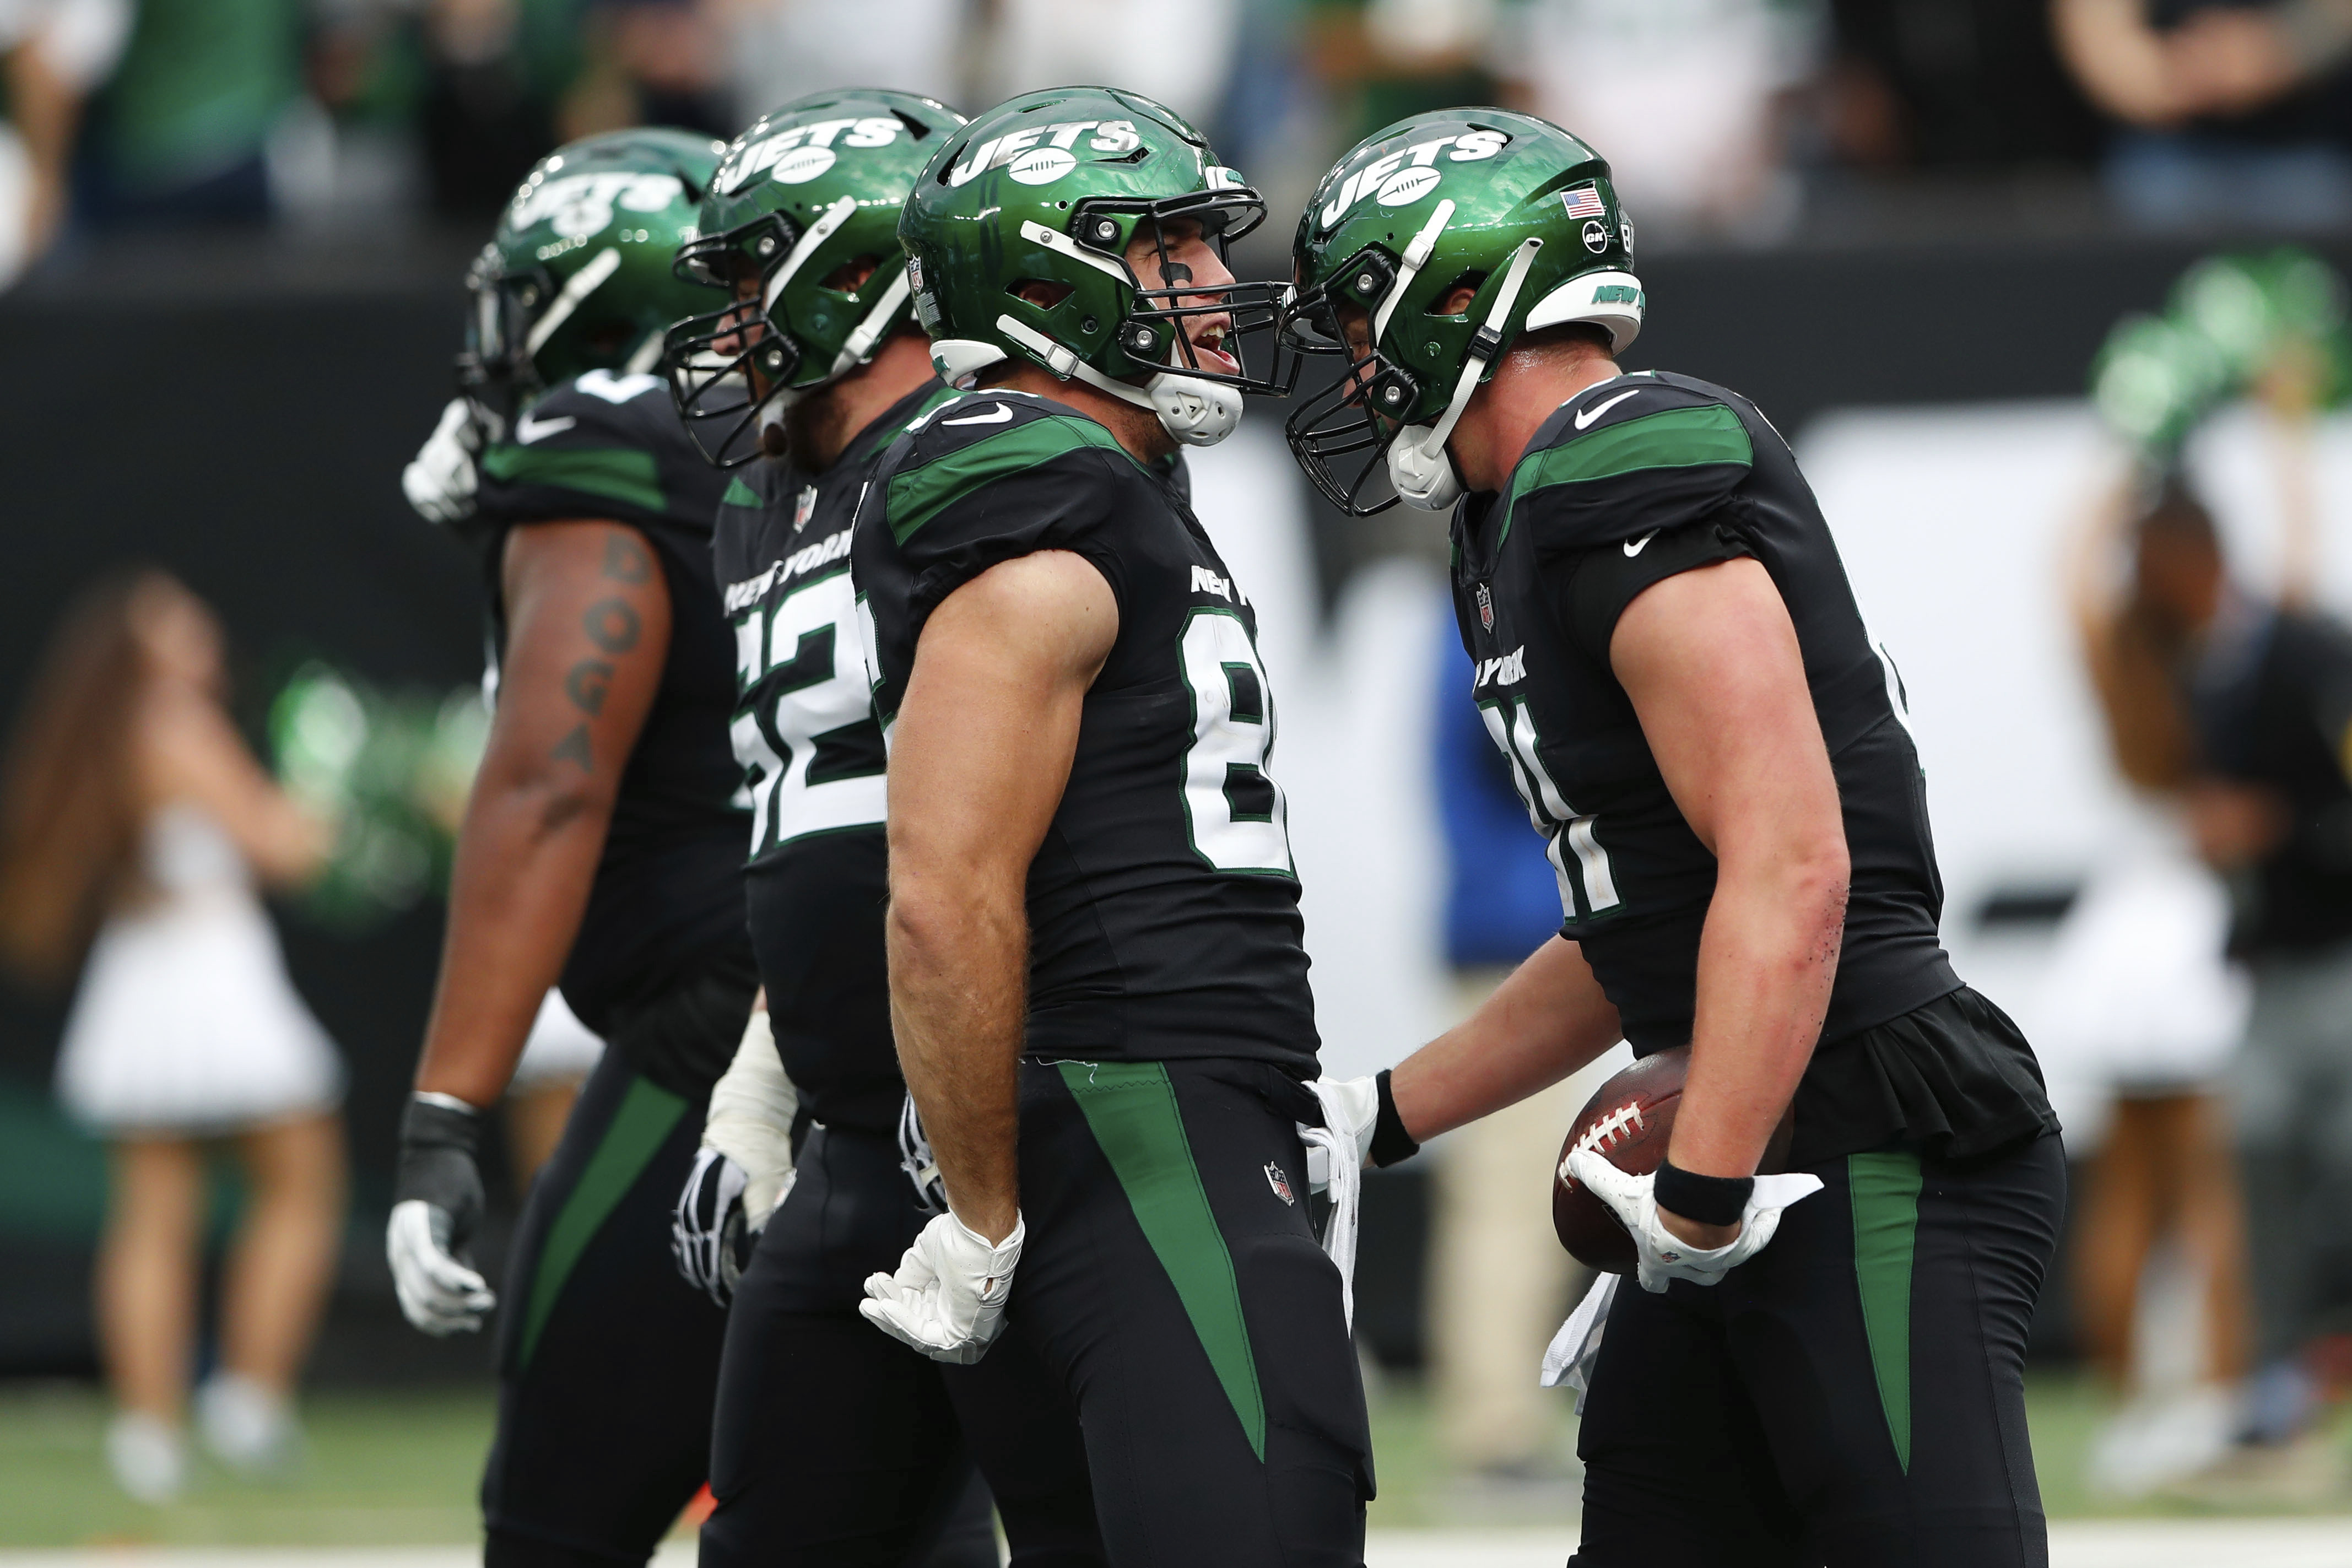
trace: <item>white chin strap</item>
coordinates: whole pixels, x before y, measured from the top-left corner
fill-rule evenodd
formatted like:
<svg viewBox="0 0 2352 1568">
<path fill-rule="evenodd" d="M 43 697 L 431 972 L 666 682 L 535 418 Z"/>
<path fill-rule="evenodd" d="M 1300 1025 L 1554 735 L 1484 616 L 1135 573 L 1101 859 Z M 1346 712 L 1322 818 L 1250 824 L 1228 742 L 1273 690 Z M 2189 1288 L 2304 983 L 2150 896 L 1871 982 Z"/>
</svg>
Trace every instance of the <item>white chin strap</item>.
<svg viewBox="0 0 2352 1568">
<path fill-rule="evenodd" d="M 996 330 L 1034 354 L 1058 378 L 1078 380 L 1137 406 L 1151 410 L 1169 435 L 1186 446 L 1211 447 L 1227 437 L 1239 424 L 1244 409 L 1244 395 L 1234 387 L 1170 372 L 1156 373 L 1141 388 L 1114 379 L 1083 362 L 1076 353 L 1007 315 L 998 317 Z"/>
<path fill-rule="evenodd" d="M 1499 335 L 1522 288 L 1532 260 L 1544 241 L 1530 237 L 1516 250 L 1485 325 L 1474 340 L 1445 411 L 1433 425 L 1402 428 L 1390 444 L 1386 455 L 1391 481 L 1402 500 L 1424 510 L 1442 510 L 1453 506 L 1463 494 L 1462 482 L 1446 450 L 1446 441 L 1475 391 L 1487 363 L 1504 346 Z M 1406 279 L 1401 278 L 1391 300 L 1401 294 Z"/>
</svg>

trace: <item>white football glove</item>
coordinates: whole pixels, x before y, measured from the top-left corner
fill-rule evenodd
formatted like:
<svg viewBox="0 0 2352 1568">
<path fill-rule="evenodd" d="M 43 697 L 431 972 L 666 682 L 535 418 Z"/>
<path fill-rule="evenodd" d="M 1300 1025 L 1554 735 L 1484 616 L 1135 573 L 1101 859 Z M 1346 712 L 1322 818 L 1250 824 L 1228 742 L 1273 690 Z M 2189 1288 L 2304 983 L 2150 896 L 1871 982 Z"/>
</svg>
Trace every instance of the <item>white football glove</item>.
<svg viewBox="0 0 2352 1568">
<path fill-rule="evenodd" d="M 1342 1080 L 1319 1079 L 1307 1085 L 1319 1100 L 1329 1139 L 1308 1141 L 1307 1158 L 1309 1190 L 1319 1194 L 1330 1184 L 1330 1147 L 1337 1139 L 1345 1139 L 1356 1152 L 1360 1166 L 1368 1154 L 1379 1110 L 1379 1092 L 1375 1075 Z"/>
<path fill-rule="evenodd" d="M 1001 1331 L 1004 1308 L 1025 1236 L 1025 1224 L 1019 1218 L 1004 1242 L 992 1245 L 949 1213 L 933 1217 L 905 1253 L 895 1275 L 877 1272 L 867 1278 L 859 1311 L 874 1325 L 936 1361 L 966 1366 L 980 1361 Z"/>
<path fill-rule="evenodd" d="M 475 462 L 485 444 L 487 434 L 480 410 L 470 399 L 460 396 L 446 405 L 439 424 L 402 474 L 403 489 L 413 508 L 429 521 L 446 525 L 464 521 L 474 513 L 478 479 Z"/>
<path fill-rule="evenodd" d="M 387 1252 L 402 1311 L 415 1328 L 436 1337 L 478 1331 L 497 1299 L 480 1274 L 458 1260 L 449 1240 L 450 1216 L 446 1210 L 413 1198 L 393 1207 L 387 1231 Z"/>
<path fill-rule="evenodd" d="M 1803 1173 L 1756 1176 L 1737 1237 L 1721 1247 L 1701 1250 L 1682 1240 L 1659 1223 L 1654 1192 L 1655 1174 L 1633 1175 L 1621 1171 L 1596 1150 L 1578 1149 L 1568 1157 L 1569 1173 L 1607 1204 L 1631 1233 L 1637 1249 L 1637 1279 L 1643 1289 L 1661 1294 L 1675 1279 L 1703 1286 L 1716 1285 L 1731 1269 L 1761 1251 L 1774 1237 L 1783 1210 L 1822 1188 L 1821 1178 Z"/>
<path fill-rule="evenodd" d="M 799 1101 L 774 1045 L 770 1016 L 763 1005 L 751 1014 L 731 1065 L 711 1089 L 700 1151 L 673 1212 L 672 1252 L 683 1277 L 721 1306 L 728 1304 L 757 1237 L 796 1180 L 790 1137 Z"/>
</svg>

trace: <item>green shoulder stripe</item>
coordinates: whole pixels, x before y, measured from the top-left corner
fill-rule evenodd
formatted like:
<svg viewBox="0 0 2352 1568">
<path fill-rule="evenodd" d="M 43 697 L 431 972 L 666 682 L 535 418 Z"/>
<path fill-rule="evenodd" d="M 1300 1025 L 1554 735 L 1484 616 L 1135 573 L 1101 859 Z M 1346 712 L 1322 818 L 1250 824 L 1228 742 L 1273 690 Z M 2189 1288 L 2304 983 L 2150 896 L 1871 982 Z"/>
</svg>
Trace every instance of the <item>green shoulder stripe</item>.
<svg viewBox="0 0 2352 1568">
<path fill-rule="evenodd" d="M 762 504 L 760 497 L 740 476 L 730 476 L 729 485 L 721 499 L 721 505 L 757 508 Z"/>
<path fill-rule="evenodd" d="M 1532 491 L 1564 484 L 1602 479 L 1639 470 L 1721 465 L 1753 467 L 1753 447 L 1747 431 L 1731 407 L 1717 404 L 1669 409 L 1605 426 L 1522 459 L 1513 475 L 1507 500 L 1512 504 Z"/>
<path fill-rule="evenodd" d="M 1010 426 L 891 478 L 886 494 L 886 514 L 896 540 L 901 544 L 958 498 L 987 483 L 1014 475 L 1071 452 L 1091 447 L 1113 452 L 1133 462 L 1107 428 L 1089 420 L 1062 416 L 1052 416 Z"/>
<path fill-rule="evenodd" d="M 632 448 L 574 450 L 542 449 L 509 444 L 492 447 L 484 458 L 483 469 L 491 478 L 501 482 L 571 489 L 620 502 L 647 512 L 659 513 L 667 510 L 654 454 Z"/>
</svg>

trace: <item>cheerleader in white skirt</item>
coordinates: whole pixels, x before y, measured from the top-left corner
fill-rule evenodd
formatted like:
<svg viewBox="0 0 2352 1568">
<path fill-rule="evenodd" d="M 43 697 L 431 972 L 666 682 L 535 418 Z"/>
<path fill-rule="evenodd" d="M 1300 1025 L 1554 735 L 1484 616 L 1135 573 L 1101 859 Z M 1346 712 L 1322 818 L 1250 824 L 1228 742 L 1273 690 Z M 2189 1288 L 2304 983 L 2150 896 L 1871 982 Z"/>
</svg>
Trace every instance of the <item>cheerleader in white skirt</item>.
<svg viewBox="0 0 2352 1568">
<path fill-rule="evenodd" d="M 319 870 L 328 844 L 324 827 L 287 799 L 247 749 L 226 712 L 220 630 L 207 608 L 170 577 L 146 573 L 100 586 L 69 612 L 28 699 L 11 748 L 0 826 L 0 942 L 19 970 L 57 980 L 81 970 L 58 1065 L 58 1090 L 68 1110 L 109 1143 L 113 1189 L 95 1279 L 99 1338 L 119 1412 L 108 1434 L 109 1458 L 125 1489 L 152 1501 L 171 1498 L 185 1481 L 184 1420 L 194 1354 L 208 1143 L 232 1151 L 244 1167 L 248 1194 L 226 1268 L 218 1373 L 194 1396 L 198 1424 L 215 1454 L 239 1469 L 268 1469 L 289 1462 L 299 1441 L 289 1401 L 331 1280 L 343 1207 L 342 1071 L 330 1041 L 293 989 L 255 883 L 295 884 Z"/>
</svg>

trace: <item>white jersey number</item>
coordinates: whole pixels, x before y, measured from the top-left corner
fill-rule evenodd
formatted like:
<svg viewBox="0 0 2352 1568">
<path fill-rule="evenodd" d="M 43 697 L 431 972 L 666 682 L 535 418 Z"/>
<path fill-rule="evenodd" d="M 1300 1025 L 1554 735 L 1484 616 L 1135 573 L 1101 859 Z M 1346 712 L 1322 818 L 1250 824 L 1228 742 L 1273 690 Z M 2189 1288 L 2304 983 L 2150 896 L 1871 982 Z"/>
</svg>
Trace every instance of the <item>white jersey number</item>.
<svg viewBox="0 0 2352 1568">
<path fill-rule="evenodd" d="M 1187 752 L 1183 801 L 1192 847 L 1216 870 L 1296 876 L 1286 830 L 1286 797 L 1266 769 L 1277 729 L 1270 687 L 1249 631 L 1234 612 L 1205 607 L 1192 612 L 1181 641 L 1181 671 L 1193 700 L 1193 740 Z"/>
<path fill-rule="evenodd" d="M 1535 723 L 1529 709 L 1505 700 L 1481 704 L 1481 716 L 1493 741 L 1509 763 L 1513 781 L 1536 828 L 1547 840 L 1547 856 L 1555 869 L 1565 919 L 1580 919 L 1575 883 L 1580 883 L 1587 912 L 1597 915 L 1616 907 L 1620 901 L 1609 858 L 1595 834 L 1596 816 L 1574 812 L 1539 760 Z M 1563 850 L 1575 856 L 1575 870 L 1571 871 Z"/>
<path fill-rule="evenodd" d="M 736 623 L 738 679 L 744 690 L 768 681 L 759 701 L 772 702 L 766 712 L 756 702 L 735 716 L 730 728 L 734 752 L 744 771 L 747 799 L 738 798 L 753 812 L 751 853 L 756 856 L 801 836 L 882 822 L 887 783 L 879 771 L 848 777 L 810 779 L 823 737 L 871 718 L 870 686 L 862 645 L 853 620 L 855 603 L 849 574 L 843 569 L 805 585 L 772 606 L 755 605 Z"/>
</svg>

